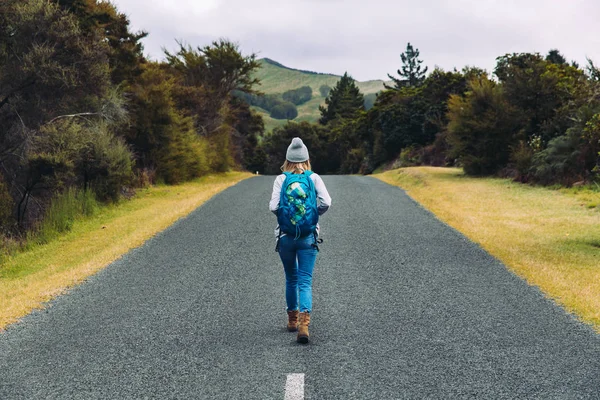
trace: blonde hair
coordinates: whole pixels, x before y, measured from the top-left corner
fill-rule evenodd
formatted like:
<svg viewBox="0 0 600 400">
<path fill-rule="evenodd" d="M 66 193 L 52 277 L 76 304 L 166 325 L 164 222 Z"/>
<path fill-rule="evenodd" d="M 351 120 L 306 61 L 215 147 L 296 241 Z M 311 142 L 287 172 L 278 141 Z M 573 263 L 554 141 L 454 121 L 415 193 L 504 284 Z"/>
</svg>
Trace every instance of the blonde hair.
<svg viewBox="0 0 600 400">
<path fill-rule="evenodd" d="M 284 163 L 280 168 L 282 172 L 289 172 L 297 174 L 300 174 L 306 171 L 311 171 L 312 169 L 311 165 L 309 160 L 302 162 L 291 162 L 287 160 L 286 159 Z"/>
</svg>

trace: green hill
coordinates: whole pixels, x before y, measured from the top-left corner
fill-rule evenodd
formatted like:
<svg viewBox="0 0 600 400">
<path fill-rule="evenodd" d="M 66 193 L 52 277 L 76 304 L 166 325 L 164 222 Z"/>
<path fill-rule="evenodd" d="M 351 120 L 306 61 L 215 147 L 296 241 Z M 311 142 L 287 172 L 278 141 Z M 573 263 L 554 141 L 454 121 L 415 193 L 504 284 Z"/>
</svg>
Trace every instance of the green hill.
<svg viewBox="0 0 600 400">
<path fill-rule="evenodd" d="M 310 86 L 313 92 L 313 96 L 311 100 L 301 105 L 297 106 L 298 112 L 298 116 L 293 120 L 298 122 L 302 121 L 317 122 L 320 116 L 318 106 L 324 103 L 325 98 L 321 96 L 319 89 L 323 84 L 333 88 L 341 76 L 300 70 L 287 67 L 273 60 L 267 58 L 259 59 L 262 67 L 253 75 L 262 82 L 256 89 L 266 94 L 281 94 L 289 90 L 297 89 L 304 86 Z M 378 92 L 384 89 L 384 81 L 380 80 L 372 80 L 364 82 L 357 82 L 357 85 L 361 91 L 365 95 Z M 252 107 L 262 114 L 265 122 L 266 131 L 270 131 L 275 127 L 283 125 L 288 121 L 284 120 L 277 120 L 270 117 L 268 112 L 258 107 Z"/>
</svg>

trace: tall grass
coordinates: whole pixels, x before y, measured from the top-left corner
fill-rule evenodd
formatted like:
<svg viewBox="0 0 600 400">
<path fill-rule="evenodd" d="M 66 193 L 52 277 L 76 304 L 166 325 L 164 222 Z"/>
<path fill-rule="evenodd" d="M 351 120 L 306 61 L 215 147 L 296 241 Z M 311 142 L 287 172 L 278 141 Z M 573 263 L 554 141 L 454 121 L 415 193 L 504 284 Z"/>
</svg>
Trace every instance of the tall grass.
<svg viewBox="0 0 600 400">
<path fill-rule="evenodd" d="M 100 206 L 93 191 L 89 189 L 83 190 L 70 188 L 54 197 L 43 219 L 37 228 L 28 234 L 26 247 L 30 247 L 31 244 L 45 244 L 56 238 L 61 234 L 70 231 L 77 218 L 93 216 L 98 212 Z"/>
</svg>

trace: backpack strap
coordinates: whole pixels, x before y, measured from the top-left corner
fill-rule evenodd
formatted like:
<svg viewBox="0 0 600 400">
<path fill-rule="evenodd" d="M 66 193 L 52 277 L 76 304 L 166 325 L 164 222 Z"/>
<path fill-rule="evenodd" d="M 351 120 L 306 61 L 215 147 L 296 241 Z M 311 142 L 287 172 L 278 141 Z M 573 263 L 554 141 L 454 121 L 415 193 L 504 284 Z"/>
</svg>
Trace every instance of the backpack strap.
<svg viewBox="0 0 600 400">
<path fill-rule="evenodd" d="M 284 180 L 282 184 L 280 195 L 280 207 L 281 205 L 285 188 L 285 183 L 288 178 L 293 174 L 289 172 L 282 172 L 285 176 Z M 279 233 L 277 239 L 275 250 L 275 252 L 279 252 L 280 245 L 280 241 L 282 236 L 282 229 L 280 225 L 279 228 Z M 281 209 L 279 207 L 278 212 L 278 216 Z"/>
<path fill-rule="evenodd" d="M 316 199 L 316 188 L 314 183 L 310 177 L 313 173 L 312 171 L 304 171 L 304 173 L 303 174 L 308 177 L 308 180 L 309 186 L 312 192 L 314 193 Z"/>
<path fill-rule="evenodd" d="M 280 245 L 280 241 L 282 236 L 282 231 L 280 226 L 279 229 L 279 233 L 277 239 L 275 250 L 275 252 L 279 252 Z"/>
<path fill-rule="evenodd" d="M 312 245 L 313 249 L 314 248 L 319 252 L 320 250 L 318 245 L 323 243 L 323 239 L 319 239 L 316 230 L 313 234 L 315 241 Z"/>
<path fill-rule="evenodd" d="M 309 178 L 309 184 L 311 188 L 312 192 L 315 197 L 315 205 L 317 205 L 316 192 L 316 188 L 315 184 L 311 178 L 312 173 L 314 172 L 309 170 L 310 171 L 305 171 L 306 176 Z M 322 243 L 324 239 L 318 239 L 316 228 L 315 229 L 314 233 L 315 241 L 314 247 L 319 251 L 319 249 L 318 244 Z M 317 212 L 318 214 L 318 209 Z"/>
<path fill-rule="evenodd" d="M 313 172 L 309 170 L 303 172 L 304 175 L 308 178 L 308 182 L 311 193 L 314 197 L 315 203 L 316 206 L 316 188 L 311 176 Z M 315 231 L 313 233 L 315 239 L 315 243 L 312 245 L 318 252 L 319 250 L 318 243 L 321 243 L 322 243 L 322 239 L 320 239 L 320 242 L 317 238 L 317 232 L 315 227 Z"/>
</svg>

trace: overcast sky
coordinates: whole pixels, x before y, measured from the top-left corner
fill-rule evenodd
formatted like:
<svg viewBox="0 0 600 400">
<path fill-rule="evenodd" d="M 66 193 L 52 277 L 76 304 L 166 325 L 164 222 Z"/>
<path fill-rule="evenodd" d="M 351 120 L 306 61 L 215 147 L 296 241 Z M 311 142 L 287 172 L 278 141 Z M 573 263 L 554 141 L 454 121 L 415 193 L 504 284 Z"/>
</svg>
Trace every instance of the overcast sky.
<svg viewBox="0 0 600 400">
<path fill-rule="evenodd" d="M 289 67 L 338 74 L 348 71 L 357 80 L 384 79 L 387 73 L 395 72 L 401 65 L 400 54 L 409 42 L 419 49 L 424 63 L 431 69 L 437 65 L 447 70 L 472 65 L 492 71 L 497 56 L 515 52 L 539 52 L 544 54 L 557 47 L 566 58 L 585 64 L 586 55 L 600 65 L 600 0 L 298 0 L 112 0 L 122 12 L 128 15 L 135 30 L 142 29 L 150 32 L 145 41 L 145 52 L 156 60 L 162 58 L 161 48 L 176 49 L 175 39 L 181 39 L 194 46 L 203 46 L 222 36 L 239 43 L 243 52 L 271 58 Z"/>
</svg>

